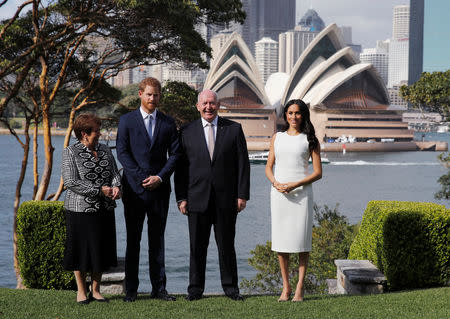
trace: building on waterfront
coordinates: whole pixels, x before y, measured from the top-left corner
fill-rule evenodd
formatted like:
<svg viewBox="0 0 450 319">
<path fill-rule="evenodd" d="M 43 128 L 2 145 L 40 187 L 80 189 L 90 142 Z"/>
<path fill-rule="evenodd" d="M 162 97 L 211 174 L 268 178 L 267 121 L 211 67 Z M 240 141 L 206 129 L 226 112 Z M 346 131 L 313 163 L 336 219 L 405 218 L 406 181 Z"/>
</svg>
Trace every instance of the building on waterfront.
<svg viewBox="0 0 450 319">
<path fill-rule="evenodd" d="M 267 142 L 276 130 L 276 114 L 274 109 L 265 109 L 270 103 L 266 93 L 260 72 L 250 50 L 238 33 L 233 33 L 212 63 L 204 85 L 204 89 L 211 89 L 217 93 L 221 106 L 219 111 L 221 116 L 235 120 L 241 124 L 248 143 L 253 143 L 255 144 Z"/>
<path fill-rule="evenodd" d="M 407 81 L 403 81 L 398 84 L 396 84 L 391 87 L 387 89 L 391 106 L 397 108 L 401 108 L 406 110 L 408 106 L 408 102 L 404 101 L 400 94 L 400 87 L 403 85 L 407 85 Z"/>
<path fill-rule="evenodd" d="M 408 128 L 417 131 L 435 131 L 442 121 L 442 117 L 439 113 L 431 112 L 403 112 L 403 122 L 408 123 Z"/>
<path fill-rule="evenodd" d="M 385 45 L 382 45 L 383 41 L 377 41 L 377 46 L 374 48 L 370 48 L 364 49 L 360 56 L 360 63 L 371 63 L 375 68 L 378 72 L 382 79 L 384 84 L 387 85 L 388 79 L 388 61 L 389 55 Z"/>
<path fill-rule="evenodd" d="M 271 0 L 243 0 L 242 3 L 247 16 L 242 28 L 242 37 L 247 46 L 248 46 L 253 54 L 254 50 L 254 46 L 255 42 L 264 37 L 268 37 L 278 42 L 278 35 L 295 27 L 296 0 L 279 0 L 275 1 Z"/>
<path fill-rule="evenodd" d="M 255 43 L 255 61 L 258 68 L 262 77 L 263 84 L 265 83 L 270 75 L 278 71 L 278 42 L 271 39 L 272 38 L 265 37 Z"/>
<path fill-rule="evenodd" d="M 407 123 L 402 122 L 402 113 L 395 110 L 388 110 L 389 100 L 386 88 L 382 79 L 372 64 L 358 63 L 350 47 L 344 45 L 340 31 L 336 25 L 332 24 L 320 32 L 302 53 L 290 73 L 278 72 L 271 75 L 264 86 L 261 76 L 248 48 L 236 32 L 231 36 L 214 62 L 206 79 L 205 88 L 216 91 L 222 106 L 220 113 L 241 122 L 248 142 L 269 141 L 267 137 L 273 135 L 275 114 L 281 118 L 283 104 L 292 99 L 302 99 L 310 107 L 311 119 L 315 126 L 317 136 L 321 141 L 325 137 L 335 139 L 343 135 L 352 135 L 358 141 L 393 139 L 397 141 L 411 141 L 414 133 L 408 129 Z M 259 128 L 260 132 L 250 133 L 253 128 Z"/>
</svg>

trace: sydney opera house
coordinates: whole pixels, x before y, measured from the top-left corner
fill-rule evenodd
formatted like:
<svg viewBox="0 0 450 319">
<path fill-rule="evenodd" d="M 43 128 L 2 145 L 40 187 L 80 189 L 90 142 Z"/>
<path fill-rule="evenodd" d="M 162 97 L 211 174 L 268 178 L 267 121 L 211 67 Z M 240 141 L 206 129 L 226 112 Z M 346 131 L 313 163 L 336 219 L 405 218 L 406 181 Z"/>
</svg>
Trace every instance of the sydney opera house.
<svg viewBox="0 0 450 319">
<path fill-rule="evenodd" d="M 235 120 L 242 124 L 248 143 L 266 144 L 271 135 L 282 125 L 282 106 L 291 99 L 302 99 L 310 108 L 312 121 L 316 128 L 317 135 L 320 141 L 328 141 L 335 140 L 342 136 L 352 136 L 356 142 L 375 142 L 385 140 L 400 142 L 413 141 L 413 131 L 408 129 L 407 123 L 403 123 L 401 113 L 388 109 L 389 103 L 388 94 L 382 79 L 371 64 L 360 63 L 355 59 L 351 48 L 344 46 L 338 26 L 331 24 L 321 31 L 301 54 L 290 74 L 280 72 L 272 74 L 264 85 L 251 52 L 238 33 L 233 34 L 212 62 L 204 87 L 216 91 L 221 103 L 221 115 Z"/>
</svg>

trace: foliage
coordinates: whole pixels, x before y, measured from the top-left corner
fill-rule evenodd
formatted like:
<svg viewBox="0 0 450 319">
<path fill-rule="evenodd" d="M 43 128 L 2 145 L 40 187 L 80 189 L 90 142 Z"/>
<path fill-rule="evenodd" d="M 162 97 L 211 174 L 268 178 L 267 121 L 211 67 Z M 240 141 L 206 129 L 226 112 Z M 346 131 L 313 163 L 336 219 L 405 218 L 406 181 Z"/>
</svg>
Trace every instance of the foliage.
<svg viewBox="0 0 450 319">
<path fill-rule="evenodd" d="M 63 270 L 63 258 L 65 246 L 65 215 L 63 206 L 63 202 L 35 201 L 23 202 L 19 209 L 17 217 L 18 257 L 21 273 L 26 288 L 54 289 L 69 289 L 74 288 L 75 283 L 73 273 Z"/>
<path fill-rule="evenodd" d="M 9 124 L 12 128 L 16 129 L 20 129 L 22 126 L 22 125 L 19 121 L 15 119 L 11 119 L 9 122 Z"/>
<path fill-rule="evenodd" d="M 169 81 L 162 89 L 162 96 L 159 108 L 158 109 L 174 118 L 178 127 L 179 127 L 196 119 L 200 116 L 195 106 L 197 102 L 197 98 L 198 92 L 183 82 Z"/>
<path fill-rule="evenodd" d="M 338 204 L 332 210 L 326 205 L 322 208 L 314 205 L 314 215 L 317 225 L 313 227 L 312 251 L 310 255 L 307 275 L 305 281 L 305 288 L 308 293 L 324 293 L 326 288 L 326 279 L 336 277 L 336 268 L 334 264 L 334 259 L 346 259 L 350 246 L 354 236 L 356 226 L 349 225 L 345 216 L 342 216 L 338 211 Z M 251 293 L 279 293 L 282 286 L 282 280 L 277 255 L 277 253 L 271 250 L 271 242 L 269 241 L 264 245 L 257 245 L 255 249 L 251 251 L 252 256 L 249 260 L 249 264 L 258 272 L 252 280 L 243 279 L 241 285 L 244 290 Z M 298 280 L 298 269 L 299 263 L 298 254 L 291 254 L 290 267 L 289 271 L 291 286 L 295 287 Z"/>
<path fill-rule="evenodd" d="M 18 92 L 25 80 L 30 74 L 34 81 L 43 80 L 40 85 L 52 83 L 57 87 L 62 82 L 77 86 L 79 81 L 89 79 L 89 89 L 82 92 L 81 101 L 105 77 L 113 76 L 121 70 L 145 64 L 158 64 L 170 62 L 178 62 L 191 66 L 207 68 L 205 57 L 211 56 L 211 49 L 197 30 L 205 24 L 223 24 L 233 21 L 243 23 L 245 16 L 240 0 L 190 1 L 178 0 L 112 0 L 100 1 L 64 0 L 45 2 L 38 0 L 30 0 L 25 5 L 33 6 L 31 10 L 25 14 L 15 16 L 1 22 L 0 43 L 0 79 L 11 79 L 3 82 L 12 89 L 0 102 L 0 116 L 8 103 Z M 75 82 L 67 81 L 65 77 L 72 74 Z M 40 69 L 36 74 L 32 73 L 36 68 Z M 40 93 L 53 93 L 52 89 L 45 92 Z M 22 5 L 17 12 L 25 9 Z M 46 98 L 53 99 L 51 94 Z"/>
<path fill-rule="evenodd" d="M 438 179 L 438 183 L 441 184 L 441 189 L 436 193 L 435 194 L 435 198 L 440 199 L 449 199 L 450 197 L 450 153 L 446 152 L 448 153 L 443 153 L 438 156 L 438 158 L 443 165 L 447 168 L 447 173 L 443 175 Z"/>
<path fill-rule="evenodd" d="M 446 121 L 450 121 L 449 105 L 450 107 L 450 70 L 443 72 L 435 72 L 431 73 L 427 72 L 423 72 L 419 80 L 414 84 L 407 86 L 405 85 L 400 88 L 400 94 L 405 101 L 412 103 L 415 108 L 423 108 L 427 110 L 440 113 Z"/>
<path fill-rule="evenodd" d="M 439 319 L 448 318 L 450 287 L 359 296 L 306 295 L 304 303 L 280 303 L 276 301 L 279 296 L 245 296 L 245 302 L 235 302 L 222 295 L 210 295 L 198 301 L 192 302 L 185 301 L 184 295 L 177 296 L 177 300 L 173 302 L 165 302 L 155 299 L 149 299 L 148 294 L 138 295 L 137 302 L 125 304 L 122 300 L 123 296 L 108 296 L 111 302 L 105 303 L 93 302 L 86 306 L 79 306 L 75 303 L 76 293 L 71 291 L 38 290 L 34 289 L 23 290 L 0 288 L 1 312 L 3 318 L 14 319 L 31 318 L 35 319 L 62 318 L 66 319 L 91 318 L 109 318 L 113 319 L 124 318 L 212 318 L 216 319 L 223 318 L 310 318 L 333 319 L 339 318 L 366 319 L 405 319 Z"/>
<path fill-rule="evenodd" d="M 438 285 L 445 285 L 450 278 L 450 211 L 445 206 L 432 203 L 389 201 L 370 201 L 364 213 L 360 230 L 351 246 L 349 259 L 367 259 L 374 263 L 386 277 L 390 288 L 395 290 L 409 288 L 417 288 Z"/>
</svg>

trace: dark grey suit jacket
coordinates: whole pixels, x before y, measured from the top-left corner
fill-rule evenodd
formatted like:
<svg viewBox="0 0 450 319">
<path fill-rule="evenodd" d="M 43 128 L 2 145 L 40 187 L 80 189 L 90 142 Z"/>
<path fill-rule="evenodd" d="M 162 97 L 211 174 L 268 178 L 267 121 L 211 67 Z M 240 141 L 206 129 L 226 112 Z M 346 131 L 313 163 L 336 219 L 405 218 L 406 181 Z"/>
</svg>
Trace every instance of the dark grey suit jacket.
<svg viewBox="0 0 450 319">
<path fill-rule="evenodd" d="M 245 138 L 240 124 L 219 116 L 214 152 L 212 161 L 209 155 L 201 119 L 194 121 L 181 129 L 181 141 L 183 153 L 175 173 L 175 191 L 177 200 L 187 199 L 189 212 L 203 212 L 207 209 L 211 191 L 214 190 L 217 206 L 226 211 L 237 212 L 236 202 L 237 198 L 249 200 L 250 176 L 250 168 L 247 148 Z"/>
</svg>

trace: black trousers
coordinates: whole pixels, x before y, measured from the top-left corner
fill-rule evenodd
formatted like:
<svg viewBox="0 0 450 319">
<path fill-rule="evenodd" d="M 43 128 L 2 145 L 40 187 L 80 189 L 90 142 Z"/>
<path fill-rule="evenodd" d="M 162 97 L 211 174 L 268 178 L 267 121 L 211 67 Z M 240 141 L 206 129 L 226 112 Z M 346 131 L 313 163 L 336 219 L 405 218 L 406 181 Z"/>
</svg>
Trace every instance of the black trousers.
<svg viewBox="0 0 450 319">
<path fill-rule="evenodd" d="M 143 200 L 134 194 L 128 195 L 123 198 L 125 219 L 127 234 L 127 241 L 125 263 L 125 285 L 127 293 L 132 293 L 137 292 L 139 284 L 139 267 L 140 247 L 143 225 L 146 216 L 147 216 L 148 234 L 147 232 L 148 240 L 149 272 L 153 292 L 164 290 L 166 285 L 165 258 L 165 249 L 164 236 L 169 204 L 169 195 L 164 195 L 157 199 L 149 200 Z"/>
<path fill-rule="evenodd" d="M 188 218 L 190 241 L 190 267 L 188 293 L 192 295 L 202 295 L 205 287 L 205 276 L 207 253 L 209 242 L 211 227 L 214 227 L 214 231 L 218 252 L 221 280 L 222 287 L 226 295 L 230 295 L 235 293 L 239 293 L 236 256 L 234 244 L 237 212 L 226 212 L 217 207 L 214 193 L 209 200 L 208 209 L 204 212 L 190 212 Z"/>
</svg>

